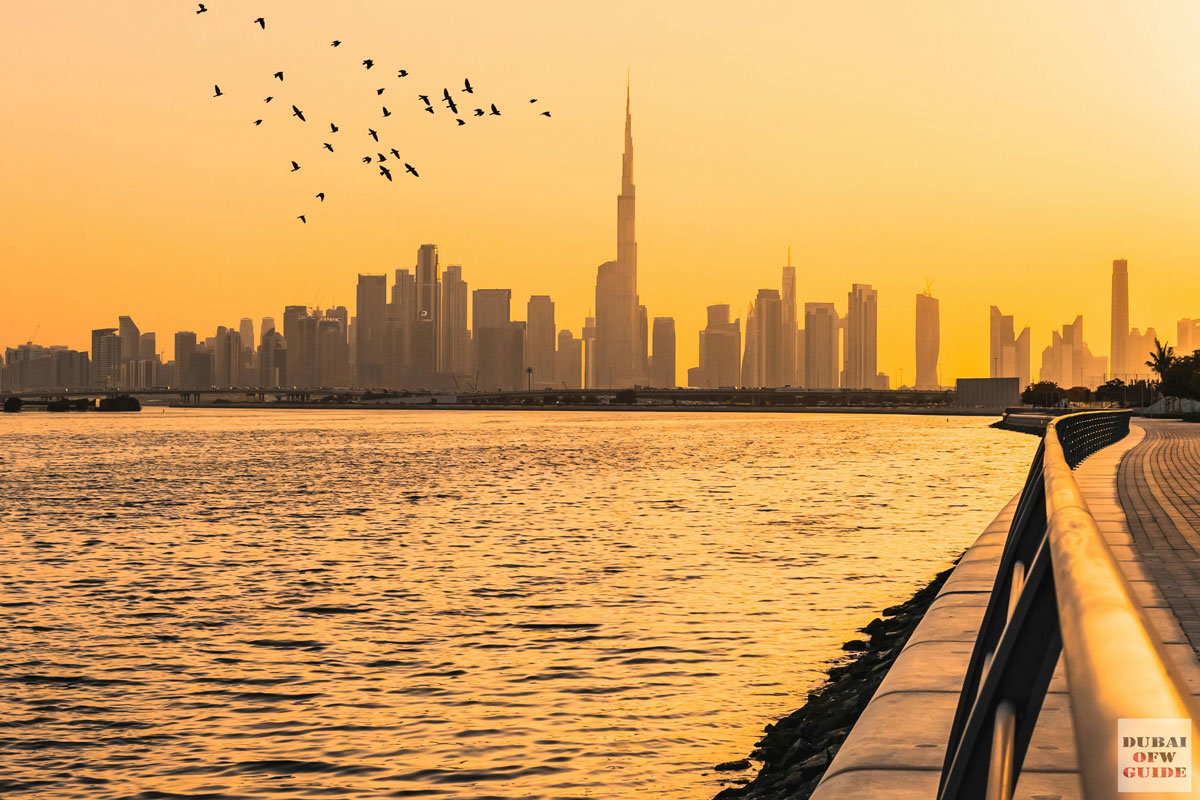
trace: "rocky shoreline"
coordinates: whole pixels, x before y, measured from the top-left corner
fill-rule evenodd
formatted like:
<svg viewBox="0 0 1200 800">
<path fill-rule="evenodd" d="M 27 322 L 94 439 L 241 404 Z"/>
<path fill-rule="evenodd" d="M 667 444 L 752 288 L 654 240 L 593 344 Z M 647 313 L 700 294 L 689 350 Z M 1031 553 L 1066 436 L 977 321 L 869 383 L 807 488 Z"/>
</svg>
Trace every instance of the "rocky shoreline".
<svg viewBox="0 0 1200 800">
<path fill-rule="evenodd" d="M 869 638 L 852 640 L 843 644 L 843 650 L 857 655 L 828 669 L 828 681 L 810 693 L 804 706 L 765 728 L 765 734 L 749 758 L 763 762 L 758 775 L 744 785 L 727 787 L 716 795 L 717 800 L 744 798 L 751 800 L 804 800 L 810 796 L 851 729 L 953 569 L 938 574 L 931 582 L 903 604 L 889 608 L 861 630 Z M 717 765 L 719 771 L 745 769 L 751 766 L 749 759 Z"/>
</svg>

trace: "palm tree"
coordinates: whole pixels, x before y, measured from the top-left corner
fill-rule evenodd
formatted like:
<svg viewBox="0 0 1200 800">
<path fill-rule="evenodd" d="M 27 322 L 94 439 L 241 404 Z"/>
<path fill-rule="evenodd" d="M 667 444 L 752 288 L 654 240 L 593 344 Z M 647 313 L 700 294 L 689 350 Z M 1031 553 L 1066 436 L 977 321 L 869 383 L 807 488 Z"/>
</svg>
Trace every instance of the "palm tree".
<svg viewBox="0 0 1200 800">
<path fill-rule="evenodd" d="M 1151 368 L 1153 372 L 1159 376 L 1160 381 L 1165 378 L 1166 373 L 1174 360 L 1174 353 L 1173 348 L 1167 344 L 1163 343 L 1156 337 L 1154 341 L 1155 350 L 1150 353 L 1150 359 L 1145 362 L 1145 365 Z"/>
</svg>

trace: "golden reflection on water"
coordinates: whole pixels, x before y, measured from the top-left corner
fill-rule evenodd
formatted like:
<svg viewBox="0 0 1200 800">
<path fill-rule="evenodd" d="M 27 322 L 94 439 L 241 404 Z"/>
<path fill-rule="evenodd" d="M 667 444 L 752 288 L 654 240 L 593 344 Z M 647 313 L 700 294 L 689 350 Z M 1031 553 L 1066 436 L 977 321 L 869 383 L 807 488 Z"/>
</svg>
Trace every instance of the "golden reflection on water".
<svg viewBox="0 0 1200 800">
<path fill-rule="evenodd" d="M 885 606 L 901 601 L 964 549 L 1020 485 L 1036 439 L 987 429 L 987 419 L 889 416 L 521 412 L 147 411 L 137 415 L 5 414 L 0 479 L 0 619 L 6 632 L 0 651 L 0 794 L 43 798 L 268 797 L 622 798 L 640 796 L 708 798 L 731 779 L 710 766 L 748 754 L 764 723 L 799 706 L 843 641 Z"/>
</svg>

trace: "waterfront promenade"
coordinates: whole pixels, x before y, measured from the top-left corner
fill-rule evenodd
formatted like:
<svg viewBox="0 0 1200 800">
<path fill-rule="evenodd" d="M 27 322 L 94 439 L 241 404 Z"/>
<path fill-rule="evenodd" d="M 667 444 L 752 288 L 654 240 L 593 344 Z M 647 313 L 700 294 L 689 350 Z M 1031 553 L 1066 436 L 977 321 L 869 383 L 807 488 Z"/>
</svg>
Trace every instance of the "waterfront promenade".
<svg viewBox="0 0 1200 800">
<path fill-rule="evenodd" d="M 902 800 L 936 797 L 947 742 L 965 672 L 990 593 L 1016 503 L 1015 497 L 970 547 L 869 702 L 812 796 L 820 800 L 864 796 Z M 1125 439 L 1092 455 L 1073 473 L 1091 512 L 1165 649 L 1194 697 L 1200 696 L 1200 509 L 1200 424 L 1137 420 Z M 1025 758 L 1014 797 L 1029 800 L 1069 800 L 1083 797 L 1064 665 L 1060 658 Z"/>
</svg>

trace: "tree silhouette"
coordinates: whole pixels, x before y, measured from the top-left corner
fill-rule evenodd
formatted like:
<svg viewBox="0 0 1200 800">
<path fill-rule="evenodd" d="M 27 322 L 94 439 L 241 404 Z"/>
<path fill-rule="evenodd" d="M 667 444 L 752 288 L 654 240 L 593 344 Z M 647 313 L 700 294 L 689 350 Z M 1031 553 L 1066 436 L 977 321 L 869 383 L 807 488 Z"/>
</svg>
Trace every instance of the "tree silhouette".
<svg viewBox="0 0 1200 800">
<path fill-rule="evenodd" d="M 1150 353 L 1150 359 L 1143 363 L 1159 376 L 1160 380 L 1164 378 L 1168 369 L 1170 368 L 1174 360 L 1174 352 L 1172 347 L 1162 342 L 1156 337 L 1154 341 L 1155 350 Z"/>
</svg>

